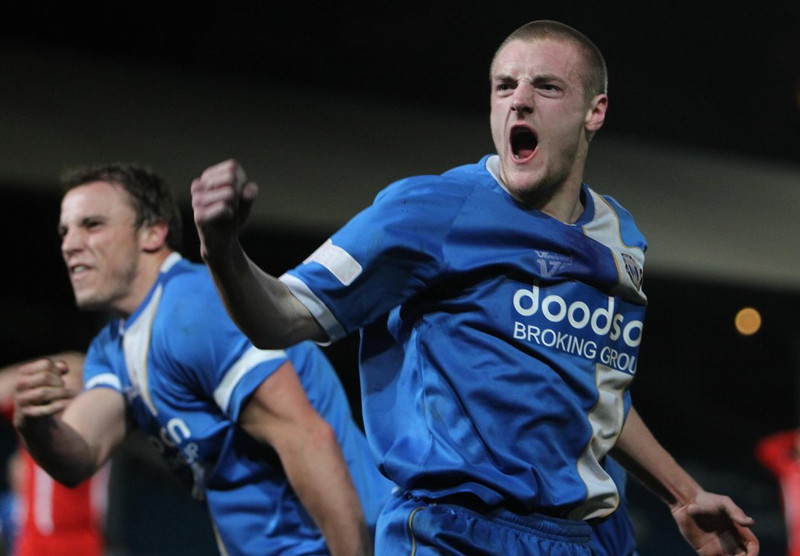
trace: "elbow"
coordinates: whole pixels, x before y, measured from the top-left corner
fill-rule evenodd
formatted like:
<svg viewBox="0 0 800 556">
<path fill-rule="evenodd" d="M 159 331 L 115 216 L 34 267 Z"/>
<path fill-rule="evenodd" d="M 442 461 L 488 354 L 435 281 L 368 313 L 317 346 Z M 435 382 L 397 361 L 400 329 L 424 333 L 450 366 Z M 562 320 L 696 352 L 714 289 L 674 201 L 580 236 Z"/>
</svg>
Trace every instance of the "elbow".
<svg viewBox="0 0 800 556">
<path fill-rule="evenodd" d="M 331 341 L 326 331 L 305 307 L 297 302 L 294 306 L 296 312 L 279 312 L 270 317 L 261 313 L 257 315 L 249 315 L 239 319 L 234 319 L 235 324 L 245 335 L 254 346 L 260 349 L 284 349 L 300 342 L 309 340 L 320 343 L 326 343 Z"/>
<path fill-rule="evenodd" d="M 321 419 L 319 424 L 315 428 L 313 434 L 312 441 L 315 446 L 322 448 L 339 447 L 338 439 L 332 426 L 326 421 Z"/>
<path fill-rule="evenodd" d="M 264 350 L 276 350 L 285 349 L 300 342 L 310 340 L 315 342 L 324 343 L 329 342 L 327 335 L 323 332 L 321 327 L 310 330 L 299 327 L 292 328 L 287 326 L 284 330 L 265 330 L 257 325 L 250 327 L 239 327 L 248 339 L 256 348 Z"/>
<path fill-rule="evenodd" d="M 96 469 L 92 465 L 71 459 L 67 460 L 58 458 L 48 454 L 38 451 L 35 446 L 24 445 L 28 452 L 35 462 L 37 466 L 47 473 L 52 479 L 69 488 L 75 488 L 93 475 Z"/>
<path fill-rule="evenodd" d="M 282 349 L 287 346 L 285 346 L 271 338 L 249 333 L 245 333 L 245 334 L 253 346 L 261 350 L 269 350 Z"/>
<path fill-rule="evenodd" d="M 92 472 L 88 470 L 84 470 L 79 468 L 42 468 L 57 482 L 71 489 L 75 488 L 87 480 L 92 476 Z"/>
<path fill-rule="evenodd" d="M 282 330 L 278 330 L 273 327 L 268 327 L 264 324 L 269 324 L 260 319 L 255 321 L 234 319 L 234 322 L 239 329 L 247 338 L 253 346 L 259 349 L 267 350 L 283 349 L 293 344 L 288 342 L 285 338 L 286 334 Z"/>
<path fill-rule="evenodd" d="M 303 452 L 300 446 L 314 454 L 329 454 L 332 450 L 336 451 L 340 450 L 339 442 L 333 427 L 322 418 L 318 418 L 300 428 L 286 429 L 285 433 L 270 439 L 270 443 L 282 457 L 286 454 Z"/>
</svg>

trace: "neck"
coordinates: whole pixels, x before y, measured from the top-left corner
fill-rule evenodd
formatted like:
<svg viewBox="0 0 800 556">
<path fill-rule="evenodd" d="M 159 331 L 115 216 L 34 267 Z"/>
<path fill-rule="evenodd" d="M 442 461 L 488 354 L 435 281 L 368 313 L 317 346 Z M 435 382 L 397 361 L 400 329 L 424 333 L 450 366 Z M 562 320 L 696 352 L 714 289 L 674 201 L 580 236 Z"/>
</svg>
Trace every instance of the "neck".
<svg viewBox="0 0 800 556">
<path fill-rule="evenodd" d="M 164 248 L 154 252 L 145 253 L 140 257 L 136 273 L 136 277 L 131 290 L 131 295 L 117 306 L 112 309 L 120 318 L 127 318 L 137 310 L 148 294 L 157 280 L 164 261 L 174 251 Z"/>
<path fill-rule="evenodd" d="M 544 213 L 566 224 L 574 224 L 581 216 L 585 208 L 581 189 L 579 185 L 576 193 L 572 193 L 552 198 L 547 204 L 540 209 Z"/>
<path fill-rule="evenodd" d="M 583 213 L 584 206 L 580 181 L 576 184 L 562 182 L 557 185 L 540 184 L 537 188 L 526 195 L 515 195 L 509 191 L 516 199 L 532 209 L 538 210 L 547 215 L 566 224 L 572 224 L 578 220 Z"/>
</svg>

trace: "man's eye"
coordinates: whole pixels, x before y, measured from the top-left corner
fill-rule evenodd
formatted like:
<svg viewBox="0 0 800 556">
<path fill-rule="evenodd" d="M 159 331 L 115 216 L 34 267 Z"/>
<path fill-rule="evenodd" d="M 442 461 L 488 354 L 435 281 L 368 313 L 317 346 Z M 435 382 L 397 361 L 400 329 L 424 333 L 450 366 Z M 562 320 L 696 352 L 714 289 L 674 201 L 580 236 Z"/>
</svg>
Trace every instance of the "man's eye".
<svg viewBox="0 0 800 556">
<path fill-rule="evenodd" d="M 546 97 L 561 97 L 564 93 L 564 89 L 560 86 L 555 84 L 545 83 L 537 86 L 537 90 L 541 93 L 540 94 Z"/>
</svg>

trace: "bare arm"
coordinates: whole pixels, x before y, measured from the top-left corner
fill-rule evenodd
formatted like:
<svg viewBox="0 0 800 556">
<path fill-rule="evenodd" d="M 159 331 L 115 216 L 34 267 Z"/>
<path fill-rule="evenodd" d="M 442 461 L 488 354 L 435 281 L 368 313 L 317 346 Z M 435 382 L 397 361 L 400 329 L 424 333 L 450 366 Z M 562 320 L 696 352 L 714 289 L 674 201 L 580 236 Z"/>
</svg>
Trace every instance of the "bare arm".
<svg viewBox="0 0 800 556">
<path fill-rule="evenodd" d="M 201 253 L 208 266 L 221 297 L 232 319 L 256 347 L 264 349 L 283 348 L 306 339 L 322 341 L 327 339 L 325 333 L 303 304 L 296 299 L 282 282 L 258 268 L 245 254 L 239 242 L 239 228 L 244 222 L 258 191 L 256 183 L 248 182 L 243 170 L 235 161 L 229 160 L 206 169 L 200 177 L 193 181 L 191 189 L 194 218 L 201 242 Z"/>
<path fill-rule="evenodd" d="M 632 474 L 668 505 L 681 533 L 698 554 L 705 556 L 757 556 L 760 544 L 750 529 L 753 522 L 729 497 L 707 492 L 691 477 L 657 441 L 636 411 L 632 407 L 612 455 Z"/>
<path fill-rule="evenodd" d="M 330 426 L 310 405 L 291 363 L 287 361 L 259 387 L 242 411 L 239 423 L 251 436 L 272 446 L 278 454 L 291 485 L 310 514 L 320 528 L 333 556 L 364 556 L 372 553 L 371 542 L 360 502 L 334 432 Z"/>
<path fill-rule="evenodd" d="M 26 448 L 41 467 L 57 480 L 68 486 L 76 485 L 92 476 L 109 458 L 114 449 L 124 440 L 127 430 L 123 396 L 117 392 L 103 388 L 88 391 L 76 396 L 77 389 L 67 384 L 75 380 L 68 376 L 71 371 L 65 361 L 45 358 L 21 365 L 18 370 L 15 397 L 15 425 Z"/>
</svg>

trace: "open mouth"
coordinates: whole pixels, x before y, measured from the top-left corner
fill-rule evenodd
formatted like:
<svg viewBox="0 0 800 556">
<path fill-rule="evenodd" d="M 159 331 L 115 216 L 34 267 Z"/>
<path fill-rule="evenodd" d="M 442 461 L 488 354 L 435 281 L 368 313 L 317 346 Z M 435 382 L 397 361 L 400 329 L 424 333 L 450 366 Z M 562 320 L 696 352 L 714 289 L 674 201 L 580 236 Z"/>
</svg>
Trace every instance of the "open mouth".
<svg viewBox="0 0 800 556">
<path fill-rule="evenodd" d="M 511 141 L 511 148 L 514 158 L 518 160 L 523 160 L 532 156 L 538 145 L 538 140 L 535 134 L 530 128 L 522 126 L 512 128 L 510 137 Z"/>
<path fill-rule="evenodd" d="M 70 274 L 74 276 L 82 274 L 86 272 L 91 269 L 89 267 L 83 264 L 77 264 L 69 267 Z"/>
<path fill-rule="evenodd" d="M 93 267 L 83 264 L 77 264 L 73 265 L 70 265 L 68 270 L 70 279 L 73 283 L 82 282 L 88 279 L 92 274 Z"/>
</svg>

